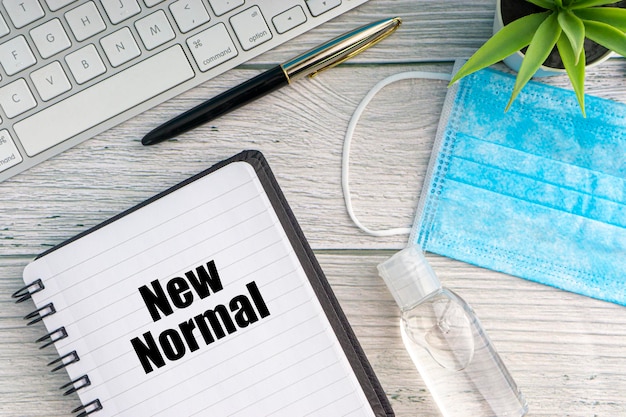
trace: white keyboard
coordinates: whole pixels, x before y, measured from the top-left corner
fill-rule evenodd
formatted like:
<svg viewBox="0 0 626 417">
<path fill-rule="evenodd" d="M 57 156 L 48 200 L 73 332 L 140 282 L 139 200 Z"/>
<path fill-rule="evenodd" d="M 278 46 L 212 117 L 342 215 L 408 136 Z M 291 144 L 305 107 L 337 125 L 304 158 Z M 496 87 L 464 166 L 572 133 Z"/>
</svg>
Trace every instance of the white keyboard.
<svg viewBox="0 0 626 417">
<path fill-rule="evenodd" d="M 0 10 L 0 182 L 127 119 L 224 72 L 368 0 L 29 0 L 3 0 Z"/>
</svg>

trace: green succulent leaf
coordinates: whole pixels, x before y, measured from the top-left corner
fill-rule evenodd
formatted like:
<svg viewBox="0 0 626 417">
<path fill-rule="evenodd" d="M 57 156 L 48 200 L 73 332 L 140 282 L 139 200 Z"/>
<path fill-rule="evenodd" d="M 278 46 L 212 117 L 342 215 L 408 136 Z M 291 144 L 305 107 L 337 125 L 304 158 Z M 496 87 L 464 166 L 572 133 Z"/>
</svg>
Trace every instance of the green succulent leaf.
<svg viewBox="0 0 626 417">
<path fill-rule="evenodd" d="M 512 22 L 505 26 L 479 48 L 454 76 L 449 84 L 451 84 L 472 73 L 500 61 L 523 48 L 529 45 L 535 33 L 541 25 L 548 17 L 552 15 L 552 12 L 543 12 L 525 16 Z"/>
<path fill-rule="evenodd" d="M 599 7 L 597 8 L 583 9 L 574 11 L 575 15 L 584 20 L 590 20 L 604 23 L 614 27 L 626 33 L 626 9 L 609 7 Z"/>
<path fill-rule="evenodd" d="M 546 9 L 551 10 L 555 9 L 555 5 L 554 1 L 550 0 L 525 0 L 540 7 Z"/>
<path fill-rule="evenodd" d="M 579 9 L 583 9 L 597 6 L 601 6 L 615 3 L 617 0 L 574 0 L 570 5 L 571 10 Z"/>
<path fill-rule="evenodd" d="M 506 107 L 506 112 L 521 90 L 531 78 L 547 58 L 561 35 L 562 31 L 558 23 L 558 19 L 556 13 L 551 13 L 538 28 L 530 43 L 518 73 L 511 97 Z"/>
<path fill-rule="evenodd" d="M 563 1 L 561 0 L 554 0 L 554 4 L 560 9 L 563 8 Z"/>
<path fill-rule="evenodd" d="M 557 42 L 558 51 L 577 97 L 578 102 L 584 116 L 586 116 L 584 102 L 584 88 L 585 66 L 585 54 L 584 49 L 581 50 L 578 56 L 576 56 L 571 44 L 567 38 L 567 34 L 562 33 Z"/>
<path fill-rule="evenodd" d="M 558 22 L 570 43 L 576 59 L 580 56 L 580 51 L 583 49 L 585 36 L 585 28 L 582 20 L 569 11 L 563 11 L 558 14 Z"/>
<path fill-rule="evenodd" d="M 586 35 L 588 38 L 605 47 L 625 57 L 626 57 L 626 34 L 618 29 L 614 28 L 614 27 L 604 23 L 586 20 L 582 21 L 585 25 Z"/>
</svg>

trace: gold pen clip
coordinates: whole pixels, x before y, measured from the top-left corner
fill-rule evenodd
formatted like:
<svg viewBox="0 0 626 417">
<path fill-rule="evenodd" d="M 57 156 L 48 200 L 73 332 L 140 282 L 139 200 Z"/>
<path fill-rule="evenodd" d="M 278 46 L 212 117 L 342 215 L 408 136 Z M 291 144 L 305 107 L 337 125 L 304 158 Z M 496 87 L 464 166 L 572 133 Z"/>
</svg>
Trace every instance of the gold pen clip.
<svg viewBox="0 0 626 417">
<path fill-rule="evenodd" d="M 397 17 L 396 18 L 386 19 L 366 25 L 336 38 L 297 57 L 281 65 L 290 82 L 293 80 L 306 76 L 313 78 L 321 72 L 334 67 L 355 56 L 386 38 L 394 32 L 401 24 L 401 19 Z"/>
</svg>

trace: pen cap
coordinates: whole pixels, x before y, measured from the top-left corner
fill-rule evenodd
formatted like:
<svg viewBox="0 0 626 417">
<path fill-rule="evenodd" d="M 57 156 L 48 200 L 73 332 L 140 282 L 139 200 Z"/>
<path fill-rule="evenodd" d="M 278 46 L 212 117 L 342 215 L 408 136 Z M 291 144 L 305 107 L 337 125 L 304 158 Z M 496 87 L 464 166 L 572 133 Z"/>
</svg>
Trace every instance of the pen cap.
<svg viewBox="0 0 626 417">
<path fill-rule="evenodd" d="M 397 253 L 387 260 L 378 265 L 379 274 L 384 280 L 394 298 L 402 311 L 412 308 L 429 295 L 441 288 L 441 283 L 428 263 L 421 249 L 418 245 L 412 245 Z"/>
</svg>

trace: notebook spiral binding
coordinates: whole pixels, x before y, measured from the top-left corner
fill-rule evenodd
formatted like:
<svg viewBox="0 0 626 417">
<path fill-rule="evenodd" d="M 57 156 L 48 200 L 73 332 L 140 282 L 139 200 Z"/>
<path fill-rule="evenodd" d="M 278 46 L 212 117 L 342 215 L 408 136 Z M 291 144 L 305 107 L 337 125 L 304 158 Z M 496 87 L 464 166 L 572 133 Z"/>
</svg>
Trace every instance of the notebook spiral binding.
<svg viewBox="0 0 626 417">
<path fill-rule="evenodd" d="M 32 295 L 45 289 L 45 287 L 41 279 L 39 279 L 21 288 L 12 295 L 16 303 L 20 303 L 32 298 Z M 30 321 L 26 324 L 29 326 L 41 321 L 46 317 L 56 314 L 56 310 L 53 303 L 49 303 L 41 307 L 26 315 L 24 319 Z M 81 360 L 76 351 L 72 351 L 46 364 L 52 367 L 51 372 L 55 372 Z M 45 348 L 69 336 L 66 330 L 63 326 L 37 339 L 35 343 L 42 343 L 40 349 Z M 76 379 L 60 387 L 61 390 L 65 390 L 64 395 L 69 395 L 92 384 L 87 374 Z M 75 417 L 85 417 L 103 409 L 100 399 L 96 399 L 71 411 L 74 413 L 80 413 Z"/>
</svg>

